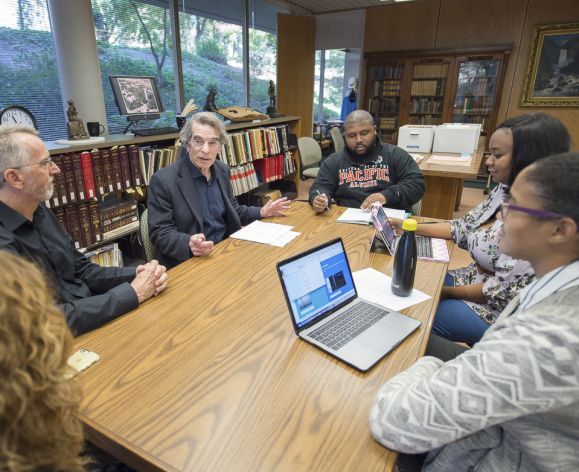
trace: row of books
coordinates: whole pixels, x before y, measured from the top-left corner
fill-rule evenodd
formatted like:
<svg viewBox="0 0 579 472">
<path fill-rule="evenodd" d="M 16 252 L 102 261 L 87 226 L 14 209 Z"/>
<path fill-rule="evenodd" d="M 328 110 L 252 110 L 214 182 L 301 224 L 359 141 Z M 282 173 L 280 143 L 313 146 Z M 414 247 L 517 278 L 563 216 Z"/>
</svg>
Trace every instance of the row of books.
<svg viewBox="0 0 579 472">
<path fill-rule="evenodd" d="M 369 101 L 368 111 L 371 113 L 383 114 L 388 113 L 398 113 L 399 109 L 399 102 L 397 98 L 386 98 L 380 99 L 374 98 L 370 98 Z"/>
<path fill-rule="evenodd" d="M 383 97 L 392 96 L 396 96 L 400 95 L 401 85 L 401 80 L 386 80 L 382 81 L 378 80 L 376 81 L 372 81 L 370 85 L 370 95 L 374 97 L 383 96 Z"/>
<path fill-rule="evenodd" d="M 397 126 L 397 118 L 395 117 L 382 117 L 381 119 L 380 117 L 379 128 L 382 129 L 395 129 Z"/>
<path fill-rule="evenodd" d="M 261 184 L 270 182 L 281 179 L 285 176 L 292 174 L 296 171 L 295 163 L 291 154 L 289 153 L 280 154 L 251 162 L 239 166 L 231 167 L 231 173 L 230 177 L 234 195 L 237 196 L 248 192 L 256 188 Z"/>
<path fill-rule="evenodd" d="M 495 78 L 483 77 L 474 77 L 473 81 L 467 82 L 459 82 L 458 88 L 457 95 L 473 95 L 477 96 L 482 95 L 489 95 L 493 93 L 494 87 Z"/>
<path fill-rule="evenodd" d="M 370 79 L 400 79 L 402 76 L 403 68 L 403 64 L 390 64 L 386 65 L 377 65 L 370 68 Z"/>
<path fill-rule="evenodd" d="M 442 110 L 442 100 L 434 98 L 426 97 L 419 98 L 412 98 L 409 109 L 410 113 L 440 113 Z"/>
<path fill-rule="evenodd" d="M 408 122 L 409 124 L 430 125 L 437 125 L 442 124 L 442 117 L 439 115 L 410 115 Z"/>
<path fill-rule="evenodd" d="M 118 243 L 113 243 L 98 248 L 85 254 L 85 255 L 90 261 L 103 267 L 123 267 L 123 257 L 120 249 Z"/>
<path fill-rule="evenodd" d="M 105 241 L 114 239 L 122 235 L 139 228 L 139 215 L 136 201 L 132 199 L 125 199 L 121 200 L 113 199 L 100 203 L 96 200 L 53 208 L 54 214 L 71 237 L 77 249 L 85 248 Z"/>
<path fill-rule="evenodd" d="M 179 152 L 180 146 L 175 145 L 160 148 L 148 146 L 144 146 L 139 149 L 139 159 L 143 185 L 149 185 L 152 175 L 160 169 L 176 162 L 179 156 Z"/>
<path fill-rule="evenodd" d="M 435 64 L 418 64 L 414 66 L 414 70 L 413 79 L 420 78 L 433 78 L 437 77 L 444 78 L 447 76 L 448 67 L 448 63 L 439 63 Z"/>
<path fill-rule="evenodd" d="M 230 166 L 234 166 L 243 164 L 275 155 L 288 152 L 289 148 L 288 143 L 288 137 L 289 129 L 287 124 L 273 127 L 249 129 L 245 131 L 227 134 L 228 142 L 222 147 L 220 159 L 225 162 Z"/>
<path fill-rule="evenodd" d="M 438 80 L 416 80 L 412 82 L 411 95 L 416 96 L 438 96 L 443 95 L 445 82 L 443 78 Z"/>
<path fill-rule="evenodd" d="M 478 113 L 483 114 L 491 112 L 493 100 L 493 97 L 487 96 L 481 97 L 458 97 L 454 105 L 454 113 Z"/>
</svg>

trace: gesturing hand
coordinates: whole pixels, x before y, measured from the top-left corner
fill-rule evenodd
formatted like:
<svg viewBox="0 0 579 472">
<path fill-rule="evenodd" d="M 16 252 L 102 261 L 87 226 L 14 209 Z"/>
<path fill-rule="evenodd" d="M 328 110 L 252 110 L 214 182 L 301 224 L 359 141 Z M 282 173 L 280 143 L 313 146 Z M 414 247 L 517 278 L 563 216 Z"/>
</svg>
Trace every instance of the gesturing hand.
<svg viewBox="0 0 579 472">
<path fill-rule="evenodd" d="M 260 216 L 263 218 L 279 216 L 285 216 L 285 212 L 290 208 L 291 202 L 285 197 L 283 197 L 274 201 L 270 200 L 261 208 L 260 212 Z"/>
<path fill-rule="evenodd" d="M 206 256 L 210 254 L 214 247 L 214 243 L 211 241 L 206 241 L 205 235 L 201 233 L 190 236 L 189 245 L 191 251 L 194 256 Z"/>
</svg>

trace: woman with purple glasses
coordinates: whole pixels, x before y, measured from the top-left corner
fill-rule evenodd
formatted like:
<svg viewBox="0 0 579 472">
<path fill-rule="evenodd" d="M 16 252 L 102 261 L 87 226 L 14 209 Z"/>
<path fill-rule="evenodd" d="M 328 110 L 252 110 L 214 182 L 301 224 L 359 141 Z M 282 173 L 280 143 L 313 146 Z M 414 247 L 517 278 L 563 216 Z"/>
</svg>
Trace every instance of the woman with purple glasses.
<svg viewBox="0 0 579 472">
<path fill-rule="evenodd" d="M 460 247 L 469 251 L 474 262 L 466 267 L 449 271 L 441 294 L 441 298 L 432 329 L 434 333 L 447 339 L 472 345 L 477 342 L 509 302 L 521 289 L 533 280 L 534 274 L 530 265 L 526 260 L 514 259 L 504 254 L 498 248 L 500 223 L 495 219 L 500 206 L 508 197 L 510 186 L 521 171 L 537 160 L 551 155 L 569 151 L 571 139 L 566 128 L 559 120 L 543 113 L 532 113 L 507 119 L 496 128 L 489 141 L 490 154 L 486 161 L 491 178 L 498 184 L 488 198 L 461 218 L 437 224 L 419 224 L 416 234 L 436 238 L 451 239 Z"/>
<path fill-rule="evenodd" d="M 579 464 L 579 296 L 579 153 L 570 153 L 540 159 L 520 172 L 511 187 L 508 202 L 501 203 L 498 251 L 515 259 L 528 260 L 537 278 L 521 290 L 471 350 L 443 339 L 438 342 L 462 349 L 462 353 L 446 362 L 434 357 L 426 356 L 384 384 L 375 399 L 370 416 L 373 437 L 387 448 L 405 453 L 398 456 L 400 470 L 493 472 L 498 471 L 578 471 Z"/>
</svg>

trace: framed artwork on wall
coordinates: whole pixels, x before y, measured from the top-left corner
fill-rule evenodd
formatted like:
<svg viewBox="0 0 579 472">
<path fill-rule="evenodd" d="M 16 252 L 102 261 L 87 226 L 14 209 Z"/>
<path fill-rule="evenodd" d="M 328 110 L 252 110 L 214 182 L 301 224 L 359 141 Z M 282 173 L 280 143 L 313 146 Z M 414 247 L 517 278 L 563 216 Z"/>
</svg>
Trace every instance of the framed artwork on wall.
<svg viewBox="0 0 579 472">
<path fill-rule="evenodd" d="M 532 39 L 530 55 L 521 102 L 521 106 L 579 106 L 579 23 L 545 25 L 535 26 Z"/>
</svg>

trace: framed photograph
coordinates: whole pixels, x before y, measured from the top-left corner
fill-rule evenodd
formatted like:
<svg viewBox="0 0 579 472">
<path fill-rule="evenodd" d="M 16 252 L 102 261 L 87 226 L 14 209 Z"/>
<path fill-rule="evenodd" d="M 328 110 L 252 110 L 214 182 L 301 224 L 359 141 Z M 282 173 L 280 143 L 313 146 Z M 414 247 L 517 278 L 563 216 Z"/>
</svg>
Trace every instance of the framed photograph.
<svg viewBox="0 0 579 472">
<path fill-rule="evenodd" d="M 579 23 L 548 25 L 535 26 L 533 33 L 530 56 L 521 103 L 521 106 L 579 106 Z"/>
</svg>

